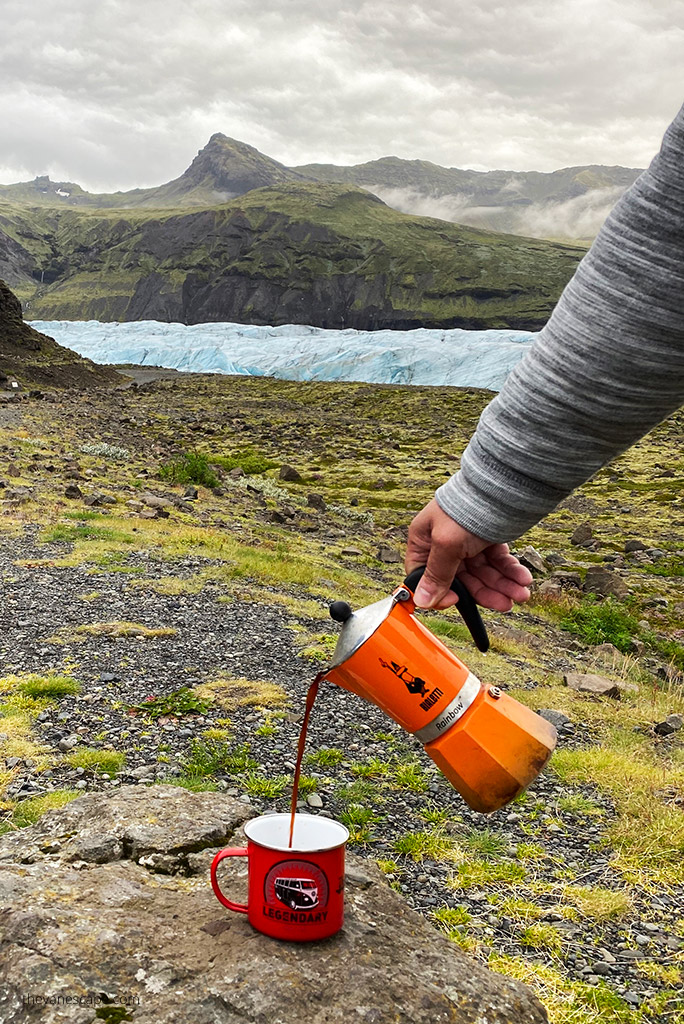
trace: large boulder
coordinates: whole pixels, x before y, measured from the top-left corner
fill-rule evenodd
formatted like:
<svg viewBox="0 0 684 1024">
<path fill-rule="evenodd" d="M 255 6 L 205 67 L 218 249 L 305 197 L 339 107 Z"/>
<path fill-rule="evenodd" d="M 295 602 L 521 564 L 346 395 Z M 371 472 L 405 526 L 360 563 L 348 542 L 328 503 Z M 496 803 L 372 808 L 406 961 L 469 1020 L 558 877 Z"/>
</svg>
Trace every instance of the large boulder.
<svg viewBox="0 0 684 1024">
<path fill-rule="evenodd" d="M 369 863 L 349 855 L 344 931 L 323 943 L 299 945 L 275 941 L 253 931 L 244 916 L 230 913 L 216 902 L 208 881 L 208 867 L 215 848 L 241 842 L 240 827 L 251 813 L 245 805 L 219 793 L 192 793 L 172 786 L 129 786 L 110 796 L 90 793 L 43 817 L 36 825 L 0 839 L 0 1017 L 3 1024 L 69 1022 L 89 1024 L 96 1018 L 133 1020 L 138 1024 L 316 1024 L 355 1021 L 371 1024 L 540 1024 L 548 1020 L 543 1007 L 522 984 L 492 973 L 458 949 L 405 904 Z M 244 886 L 244 861 L 230 858 L 221 882 L 231 890 L 233 872 L 236 890 Z"/>
</svg>

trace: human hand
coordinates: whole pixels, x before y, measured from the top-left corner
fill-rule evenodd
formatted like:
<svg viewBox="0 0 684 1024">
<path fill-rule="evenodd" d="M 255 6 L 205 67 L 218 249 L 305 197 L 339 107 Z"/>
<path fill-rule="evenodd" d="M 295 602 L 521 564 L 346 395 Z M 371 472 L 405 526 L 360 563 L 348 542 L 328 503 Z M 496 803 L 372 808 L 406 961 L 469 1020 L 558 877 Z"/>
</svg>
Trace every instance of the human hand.
<svg viewBox="0 0 684 1024">
<path fill-rule="evenodd" d="M 479 605 L 498 611 L 510 611 L 514 603 L 523 603 L 530 598 L 529 585 L 532 581 L 532 575 L 510 552 L 507 544 L 492 544 L 462 527 L 442 510 L 434 498 L 413 520 L 409 529 L 405 566 L 407 573 L 425 564 L 426 570 L 413 598 L 417 606 L 428 608 L 447 608 L 457 603 L 458 597 L 449 587 L 457 574 Z"/>
</svg>

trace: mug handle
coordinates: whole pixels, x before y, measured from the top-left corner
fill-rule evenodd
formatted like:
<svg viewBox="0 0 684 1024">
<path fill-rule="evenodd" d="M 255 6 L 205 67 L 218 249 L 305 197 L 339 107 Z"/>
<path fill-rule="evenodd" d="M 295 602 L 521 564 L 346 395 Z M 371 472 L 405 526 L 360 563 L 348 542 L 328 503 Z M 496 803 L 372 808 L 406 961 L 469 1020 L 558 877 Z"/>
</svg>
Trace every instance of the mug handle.
<svg viewBox="0 0 684 1024">
<path fill-rule="evenodd" d="M 248 905 L 235 902 L 226 898 L 220 889 L 216 875 L 217 866 L 224 858 L 232 856 L 248 856 L 248 848 L 228 848 L 219 852 L 213 859 L 210 872 L 212 888 L 218 900 L 229 909 L 236 912 L 248 914 Z"/>
</svg>

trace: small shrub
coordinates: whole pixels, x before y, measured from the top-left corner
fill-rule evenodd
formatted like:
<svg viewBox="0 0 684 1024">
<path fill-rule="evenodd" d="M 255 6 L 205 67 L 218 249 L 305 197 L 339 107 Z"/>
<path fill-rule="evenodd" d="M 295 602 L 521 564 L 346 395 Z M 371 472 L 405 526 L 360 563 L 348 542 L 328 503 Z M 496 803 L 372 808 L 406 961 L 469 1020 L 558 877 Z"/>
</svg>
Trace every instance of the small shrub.
<svg viewBox="0 0 684 1024">
<path fill-rule="evenodd" d="M 393 847 L 396 853 L 411 857 L 415 862 L 421 862 L 426 858 L 432 860 L 454 859 L 458 852 L 453 842 L 447 835 L 438 831 L 432 832 L 420 831 L 406 834 L 393 842 Z"/>
<path fill-rule="evenodd" d="M 170 462 L 159 468 L 159 477 L 176 484 L 188 484 L 193 483 L 210 488 L 219 486 L 219 479 L 211 468 L 206 456 L 196 451 L 180 455 Z"/>
<path fill-rule="evenodd" d="M 299 798 L 305 797 L 312 793 L 317 791 L 319 782 L 316 778 L 302 774 L 300 775 L 298 793 Z"/>
<path fill-rule="evenodd" d="M 88 455 L 102 457 L 112 459 L 116 461 L 127 461 L 130 457 L 130 452 L 126 448 L 102 442 L 100 443 L 82 445 L 80 448 L 81 453 Z"/>
<path fill-rule="evenodd" d="M 459 864 L 455 875 L 449 881 L 450 886 L 457 889 L 485 886 L 489 885 L 514 884 L 523 880 L 526 874 L 525 869 L 521 864 L 509 861 L 492 863 L 481 859 Z"/>
<path fill-rule="evenodd" d="M 432 912 L 433 919 L 447 932 L 456 927 L 460 927 L 468 925 L 473 917 L 465 907 L 452 907 L 444 906 Z"/>
<path fill-rule="evenodd" d="M 633 638 L 639 633 L 638 620 L 624 606 L 610 598 L 598 603 L 594 597 L 585 597 L 581 603 L 562 612 L 559 618 L 559 625 L 568 632 L 581 638 L 585 643 L 593 645 L 609 642 L 624 654 L 630 651 Z"/>
<path fill-rule="evenodd" d="M 217 456 L 213 455 L 208 458 L 210 462 L 224 470 L 229 471 L 235 468 L 241 468 L 246 475 L 259 475 L 275 467 L 279 464 L 253 449 L 246 450 L 223 456 Z"/>
<path fill-rule="evenodd" d="M 70 766 L 75 768 L 80 767 L 98 774 L 107 774 L 114 777 L 121 769 L 126 761 L 125 754 L 114 751 L 83 747 L 72 752 L 66 759 Z"/>
<path fill-rule="evenodd" d="M 536 843 L 524 842 L 518 844 L 516 850 L 516 858 L 521 861 L 537 861 L 545 859 L 547 855 L 544 847 Z"/>
<path fill-rule="evenodd" d="M 422 818 L 429 824 L 439 827 L 444 826 L 448 819 L 448 813 L 444 808 L 424 807 L 418 811 L 421 818 Z"/>
<path fill-rule="evenodd" d="M 45 698 L 52 699 L 74 694 L 80 690 L 80 684 L 70 676 L 61 674 L 43 676 L 35 674 L 20 677 L 16 690 L 25 696 L 33 698 Z"/>
<path fill-rule="evenodd" d="M 209 739 L 195 739 L 191 741 L 190 757 L 180 759 L 180 765 L 185 775 L 192 777 L 204 777 L 222 773 L 240 773 L 257 767 L 257 761 L 249 754 L 249 744 L 243 744 L 235 748 L 231 749 L 225 741 Z"/>
<path fill-rule="evenodd" d="M 134 709 L 144 712 L 149 717 L 153 719 L 169 715 L 176 716 L 191 713 L 205 714 L 209 707 L 210 701 L 199 696 L 187 687 L 182 687 L 177 690 L 165 695 L 149 698 L 138 705 L 132 705 Z"/>
<path fill-rule="evenodd" d="M 523 927 L 518 934 L 518 940 L 523 947 L 538 950 L 543 950 L 558 956 L 562 949 L 562 938 L 560 932 L 550 924 L 539 922 Z"/>
<path fill-rule="evenodd" d="M 320 748 L 320 749 L 307 755 L 305 759 L 306 763 L 322 767 L 334 767 L 340 764 L 344 759 L 344 755 L 343 751 L 336 748 Z"/>
<path fill-rule="evenodd" d="M 350 842 L 364 845 L 372 840 L 371 827 L 380 820 L 372 809 L 356 804 L 352 804 L 347 811 L 340 813 L 339 820 L 348 828 L 350 835 Z"/>
<path fill-rule="evenodd" d="M 376 862 L 381 871 L 385 874 L 395 874 L 399 872 L 399 866 L 396 861 L 389 859 L 377 859 Z"/>
<path fill-rule="evenodd" d="M 269 778 L 252 773 L 247 776 L 245 783 L 245 788 L 250 795 L 256 796 L 265 799 L 274 799 L 282 795 L 289 780 L 288 776 L 281 775 L 274 778 Z"/>
<path fill-rule="evenodd" d="M 351 765 L 351 772 L 355 777 L 370 779 L 377 779 L 387 777 L 390 773 L 392 769 L 391 765 L 374 756 L 365 762 Z"/>
<path fill-rule="evenodd" d="M 342 786 L 335 794 L 339 802 L 345 804 L 359 804 L 377 797 L 377 791 L 376 786 L 372 783 L 362 779 L 358 779 L 350 784 Z M 300 790 L 301 788 L 301 779 L 300 781 Z"/>
<path fill-rule="evenodd" d="M 402 789 L 407 789 L 413 792 L 420 793 L 426 792 L 428 788 L 429 778 L 424 768 L 416 761 L 405 761 L 397 765 L 394 770 L 394 776 L 393 781 L 397 788 Z"/>
<path fill-rule="evenodd" d="M 487 828 L 480 831 L 472 831 L 463 841 L 469 853 L 488 861 L 500 859 L 506 852 L 509 843 L 502 834 Z"/>
</svg>

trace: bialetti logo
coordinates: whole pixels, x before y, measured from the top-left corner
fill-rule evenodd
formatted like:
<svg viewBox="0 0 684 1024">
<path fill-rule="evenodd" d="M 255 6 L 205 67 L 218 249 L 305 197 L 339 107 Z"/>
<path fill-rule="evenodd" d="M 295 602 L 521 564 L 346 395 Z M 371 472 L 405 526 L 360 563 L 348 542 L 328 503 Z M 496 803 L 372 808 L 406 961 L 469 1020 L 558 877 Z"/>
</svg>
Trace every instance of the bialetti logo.
<svg viewBox="0 0 684 1024">
<path fill-rule="evenodd" d="M 427 711 L 431 707 L 443 696 L 443 692 L 441 688 L 437 687 L 432 692 L 425 700 L 421 701 L 420 706 L 423 710 Z"/>
<path fill-rule="evenodd" d="M 379 660 L 382 667 L 390 671 L 404 683 L 409 693 L 424 696 L 430 693 L 430 691 L 425 680 L 412 674 L 406 665 L 402 665 L 397 662 L 388 662 L 381 658 Z M 421 702 L 422 707 L 425 702 Z"/>
</svg>

